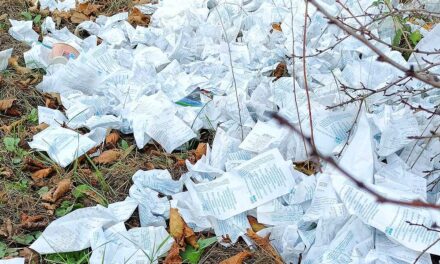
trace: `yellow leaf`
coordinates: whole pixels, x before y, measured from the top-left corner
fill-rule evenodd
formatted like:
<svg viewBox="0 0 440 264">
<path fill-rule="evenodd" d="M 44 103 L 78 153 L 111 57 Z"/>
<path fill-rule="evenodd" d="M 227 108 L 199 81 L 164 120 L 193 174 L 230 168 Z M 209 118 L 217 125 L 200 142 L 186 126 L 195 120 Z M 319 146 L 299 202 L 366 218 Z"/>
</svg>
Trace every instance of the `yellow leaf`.
<svg viewBox="0 0 440 264">
<path fill-rule="evenodd" d="M 266 228 L 266 226 L 260 223 L 258 223 L 257 219 L 255 217 L 248 215 L 247 217 L 250 224 L 254 232 L 257 232 L 265 228 Z"/>
</svg>

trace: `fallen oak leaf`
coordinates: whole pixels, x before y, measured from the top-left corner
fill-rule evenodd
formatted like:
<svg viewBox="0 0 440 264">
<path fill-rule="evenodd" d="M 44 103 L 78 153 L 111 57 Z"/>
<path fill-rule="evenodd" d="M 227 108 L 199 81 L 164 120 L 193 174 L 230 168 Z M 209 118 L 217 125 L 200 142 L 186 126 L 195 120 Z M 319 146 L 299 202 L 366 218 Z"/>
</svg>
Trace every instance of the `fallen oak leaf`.
<svg viewBox="0 0 440 264">
<path fill-rule="evenodd" d="M 249 251 L 245 250 L 227 259 L 220 262 L 220 264 L 242 264 L 244 260 L 251 257 L 252 255 Z"/>
<path fill-rule="evenodd" d="M 121 154 L 122 153 L 118 150 L 107 150 L 102 153 L 97 157 L 93 159 L 94 162 L 98 164 L 109 164 L 114 162 L 120 158 Z"/>
<path fill-rule="evenodd" d="M 256 232 L 257 232 L 265 228 L 266 228 L 266 226 L 258 222 L 256 218 L 252 216 L 248 215 L 247 214 L 247 218 L 250 224 L 253 231 Z"/>
<path fill-rule="evenodd" d="M 49 167 L 49 168 L 42 169 L 34 172 L 31 176 L 31 177 L 34 181 L 38 181 L 49 176 L 54 171 L 53 167 Z"/>
<path fill-rule="evenodd" d="M 182 263 L 183 261 L 181 256 L 180 255 L 180 250 L 182 249 L 176 241 L 174 241 L 172 246 L 167 255 L 164 261 L 164 264 L 173 264 Z"/>
<path fill-rule="evenodd" d="M 278 253 L 270 243 L 270 234 L 266 235 L 265 237 L 261 237 L 257 234 L 250 228 L 248 228 L 246 233 L 248 237 L 252 239 L 255 243 L 257 245 L 264 251 L 271 256 L 276 264 L 283 264 L 283 262 L 281 258 Z"/>
</svg>

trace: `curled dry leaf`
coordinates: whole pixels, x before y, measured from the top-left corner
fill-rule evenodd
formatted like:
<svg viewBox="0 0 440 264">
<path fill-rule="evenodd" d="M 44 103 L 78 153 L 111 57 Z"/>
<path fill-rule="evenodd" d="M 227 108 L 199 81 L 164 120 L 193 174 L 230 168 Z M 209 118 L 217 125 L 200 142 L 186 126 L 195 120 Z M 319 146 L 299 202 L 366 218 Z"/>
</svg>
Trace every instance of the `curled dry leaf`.
<svg viewBox="0 0 440 264">
<path fill-rule="evenodd" d="M 81 22 L 89 20 L 89 17 L 82 13 L 74 11 L 71 16 L 70 19 L 72 23 L 76 24 L 80 24 Z"/>
<path fill-rule="evenodd" d="M 256 218 L 252 216 L 248 215 L 247 218 L 250 224 L 253 231 L 256 232 L 257 232 L 265 228 L 266 228 L 266 226 L 258 222 Z"/>
<path fill-rule="evenodd" d="M 195 151 L 196 160 L 202 159 L 201 158 L 202 156 L 206 154 L 207 148 L 207 143 L 199 143 Z"/>
<path fill-rule="evenodd" d="M 102 6 L 100 5 L 98 5 L 88 2 L 84 3 L 82 3 L 77 5 L 76 10 L 77 11 L 87 16 L 89 16 L 93 14 L 97 14 L 99 10 Z"/>
<path fill-rule="evenodd" d="M 283 76 L 286 72 L 286 64 L 284 62 L 280 62 L 277 66 L 273 73 L 273 76 L 276 78 L 272 81 L 274 82 L 282 77 L 283 77 Z"/>
<path fill-rule="evenodd" d="M 185 242 L 189 244 L 195 248 L 196 249 L 200 248 L 199 247 L 196 236 L 193 230 L 188 226 L 180 215 L 177 208 L 171 208 L 170 211 L 170 234 L 181 247 L 185 247 Z"/>
<path fill-rule="evenodd" d="M 98 164 L 109 164 L 114 162 L 119 159 L 120 155 L 121 157 L 121 152 L 118 150 L 108 150 L 106 151 L 105 151 L 99 156 L 93 159 L 94 162 Z"/>
<path fill-rule="evenodd" d="M 69 12 L 59 11 L 57 10 L 53 12 L 52 15 L 53 18 L 56 23 L 57 27 L 60 25 L 63 20 L 68 21 L 70 19 L 71 15 L 71 13 Z"/>
<path fill-rule="evenodd" d="M 39 264 L 39 254 L 33 250 L 29 248 L 25 247 L 27 248 L 23 248 L 19 253 L 20 256 L 26 259 L 26 263 L 33 264 Z"/>
<path fill-rule="evenodd" d="M 35 134 L 42 131 L 47 128 L 49 127 L 49 125 L 45 123 L 42 123 L 36 126 L 31 127 L 30 130 L 31 132 Z"/>
<path fill-rule="evenodd" d="M 9 64 L 17 73 L 22 74 L 27 74 L 31 73 L 31 69 L 29 69 L 25 67 L 20 66 L 18 62 L 18 57 L 16 56 L 12 56 L 14 57 L 9 58 Z"/>
<path fill-rule="evenodd" d="M 24 165 L 23 170 L 27 170 L 33 172 L 43 169 L 47 168 L 46 167 L 43 163 L 37 160 L 30 158 L 26 158 L 24 162 L 25 163 L 25 167 Z"/>
<path fill-rule="evenodd" d="M 25 213 L 20 214 L 21 224 L 32 223 L 43 221 L 44 217 L 43 215 L 38 215 L 30 216 Z"/>
<path fill-rule="evenodd" d="M 56 201 L 63 196 L 70 190 L 71 184 L 71 180 L 69 179 L 63 179 L 58 183 L 56 188 L 52 196 L 52 200 L 55 201 Z"/>
<path fill-rule="evenodd" d="M 129 15 L 128 19 L 129 23 L 142 26 L 148 26 L 150 22 L 150 17 L 142 13 L 138 8 L 134 7 L 133 7 Z"/>
<path fill-rule="evenodd" d="M 245 250 L 227 259 L 220 262 L 220 264 L 242 264 L 244 260 L 252 256 L 252 255 L 249 251 Z"/>
<path fill-rule="evenodd" d="M 112 132 L 106 137 L 105 141 L 105 145 L 108 147 L 116 147 L 118 142 L 120 138 L 120 136 L 118 132 Z"/>
<path fill-rule="evenodd" d="M 11 179 L 14 175 L 13 171 L 11 171 L 13 170 L 7 167 L 1 167 L 0 170 L 0 176 L 7 179 Z"/>
<path fill-rule="evenodd" d="M 14 104 L 14 102 L 17 100 L 14 98 L 12 99 L 8 99 L 0 100 L 0 111 L 5 111 L 11 108 Z"/>
<path fill-rule="evenodd" d="M 42 200 L 45 201 L 54 203 L 55 202 L 69 191 L 71 187 L 71 180 L 69 179 L 64 179 L 59 182 L 58 182 L 57 186 L 53 188 L 42 196 Z M 51 210 L 49 209 L 45 207 L 46 209 Z"/>
<path fill-rule="evenodd" d="M 169 251 L 167 256 L 164 261 L 164 264 L 179 264 L 183 262 L 183 261 L 180 255 L 180 250 L 182 249 L 177 242 L 174 241 L 174 242 L 170 250 Z"/>
<path fill-rule="evenodd" d="M 278 31 L 282 32 L 281 23 L 272 23 L 272 29 Z"/>
<path fill-rule="evenodd" d="M 255 243 L 258 246 L 273 258 L 274 262 L 277 264 L 283 264 L 283 262 L 277 251 L 276 251 L 270 243 L 270 234 L 264 237 L 261 237 L 255 233 L 251 228 L 247 229 L 247 234 Z"/>
<path fill-rule="evenodd" d="M 31 176 L 34 181 L 38 181 L 49 176 L 49 175 L 55 170 L 51 167 L 48 168 L 39 170 L 34 172 Z"/>
</svg>

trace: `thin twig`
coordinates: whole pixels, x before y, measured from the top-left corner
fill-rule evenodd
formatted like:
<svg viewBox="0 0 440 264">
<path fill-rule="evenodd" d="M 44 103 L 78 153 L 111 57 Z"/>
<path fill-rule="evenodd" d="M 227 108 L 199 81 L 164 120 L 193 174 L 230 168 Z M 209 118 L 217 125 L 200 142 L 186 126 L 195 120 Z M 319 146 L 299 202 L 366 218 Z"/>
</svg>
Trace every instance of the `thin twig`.
<svg viewBox="0 0 440 264">
<path fill-rule="evenodd" d="M 307 100 L 308 106 L 308 110 L 310 127 L 311 139 L 311 145 L 314 150 L 315 148 L 314 138 L 313 123 L 311 105 L 308 83 L 307 79 L 306 62 L 306 51 L 307 31 L 308 10 L 308 1 L 306 0 L 306 3 L 304 17 L 303 41 L 303 59 L 302 57 L 303 65 L 304 85 L 304 86 L 306 93 Z M 292 26 L 293 28 L 293 23 Z"/>
<path fill-rule="evenodd" d="M 232 56 L 232 54 L 228 37 L 219 11 L 218 10 L 217 6 L 216 5 L 215 9 L 219 17 L 219 18 L 223 31 L 227 45 L 228 49 L 229 59 L 234 88 L 235 90 L 235 94 L 237 103 L 239 119 L 241 131 L 241 136 L 242 142 L 244 139 L 244 135 L 242 119 L 241 115 L 241 111 L 238 93 L 233 65 Z"/>
<path fill-rule="evenodd" d="M 420 200 L 406 201 L 401 201 L 386 197 L 367 186 L 366 184 L 359 180 L 337 164 L 337 162 L 331 157 L 320 153 L 315 147 L 314 151 L 316 151 L 310 155 L 314 156 L 321 160 L 326 162 L 331 165 L 335 168 L 343 175 L 348 179 L 352 181 L 359 189 L 361 189 L 375 197 L 378 203 L 386 203 L 404 206 L 427 208 L 440 209 L 440 205 L 428 203 Z M 300 134 L 300 131 L 292 125 L 286 119 L 275 113 L 272 117 L 277 120 L 280 124 L 287 127 L 295 133 Z M 306 138 L 310 142 L 310 138 Z"/>
<path fill-rule="evenodd" d="M 417 79 L 435 87 L 440 88 L 440 82 L 438 77 L 428 74 L 422 73 L 418 73 L 414 71 L 413 67 L 407 68 L 392 59 L 383 53 L 379 48 L 375 46 L 366 39 L 363 35 L 359 34 L 348 26 L 333 16 L 315 0 L 306 0 L 315 6 L 317 10 L 323 14 L 333 24 L 337 26 L 352 36 L 360 41 L 378 55 L 378 60 L 389 64 L 393 66 L 403 72 L 408 76 L 412 76 Z M 366 29 L 362 29 L 361 34 L 364 30 Z"/>
</svg>

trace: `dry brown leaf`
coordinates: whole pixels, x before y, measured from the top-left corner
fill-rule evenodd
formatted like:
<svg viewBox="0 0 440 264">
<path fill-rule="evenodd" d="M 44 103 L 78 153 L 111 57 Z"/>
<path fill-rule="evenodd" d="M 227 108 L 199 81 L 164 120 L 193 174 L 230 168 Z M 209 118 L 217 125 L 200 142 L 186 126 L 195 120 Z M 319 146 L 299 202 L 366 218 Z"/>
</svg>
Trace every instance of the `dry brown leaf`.
<svg viewBox="0 0 440 264">
<path fill-rule="evenodd" d="M 71 180 L 69 179 L 63 179 L 58 183 L 56 188 L 52 196 L 52 201 L 54 202 L 56 201 L 63 196 L 70 190 L 71 186 Z"/>
<path fill-rule="evenodd" d="M 112 132 L 108 135 L 107 136 L 105 140 L 105 143 L 107 147 L 116 147 L 118 142 L 120 138 L 120 136 L 118 132 Z"/>
<path fill-rule="evenodd" d="M 199 143 L 195 151 L 196 160 L 202 159 L 201 158 L 202 156 L 206 154 L 207 148 L 207 144 L 205 143 Z"/>
<path fill-rule="evenodd" d="M 54 211 L 57 207 L 57 205 L 56 204 L 46 203 L 42 203 L 42 205 L 46 210 L 51 211 L 52 211 L 53 214 L 53 209 Z M 53 195 L 50 195 L 50 199 L 52 196 Z"/>
<path fill-rule="evenodd" d="M 244 260 L 252 256 L 252 255 L 249 251 L 245 250 L 227 259 L 220 262 L 220 264 L 242 264 Z"/>
<path fill-rule="evenodd" d="M 36 126 L 31 127 L 30 130 L 31 132 L 35 134 L 36 133 L 40 132 L 49 127 L 49 125 L 45 123 L 42 123 Z"/>
<path fill-rule="evenodd" d="M 5 13 L 5 14 L 0 15 L 0 21 L 6 21 L 8 17 L 8 14 Z"/>
<path fill-rule="evenodd" d="M 8 218 L 4 223 L 6 231 L 7 231 L 8 237 L 12 237 L 13 236 L 15 232 L 11 219 Z"/>
<path fill-rule="evenodd" d="M 89 20 L 89 17 L 82 13 L 75 11 L 74 11 L 71 16 L 70 19 L 72 23 L 76 24 L 80 24 L 81 22 Z"/>
<path fill-rule="evenodd" d="M 21 224 L 39 222 L 43 220 L 44 218 L 44 216 L 42 215 L 38 215 L 30 216 L 25 213 L 20 214 Z"/>
<path fill-rule="evenodd" d="M 24 162 L 25 163 L 24 170 L 30 170 L 28 171 L 34 172 L 43 169 L 48 168 L 43 163 L 37 160 L 30 158 L 26 158 Z"/>
<path fill-rule="evenodd" d="M 86 3 L 82 3 L 77 5 L 76 11 L 77 11 L 84 14 L 84 15 L 89 16 L 93 14 L 97 14 L 99 10 L 99 9 L 103 6 L 94 4 L 87 2 Z"/>
<path fill-rule="evenodd" d="M 264 237 L 261 237 L 255 233 L 251 228 L 247 229 L 247 234 L 256 244 L 258 246 L 273 258 L 274 262 L 277 264 L 283 264 L 283 262 L 277 251 L 276 251 L 270 243 L 270 234 Z"/>
<path fill-rule="evenodd" d="M 136 5 L 143 4 L 147 4 L 151 3 L 151 0 L 133 0 L 133 4 Z"/>
<path fill-rule="evenodd" d="M 52 16 L 55 21 L 57 26 L 59 26 L 63 20 L 68 21 L 70 19 L 71 15 L 71 13 L 69 12 L 59 11 L 57 10 L 52 13 Z"/>
<path fill-rule="evenodd" d="M 150 17 L 142 13 L 138 8 L 134 7 L 133 7 L 129 15 L 128 19 L 129 23 L 142 26 L 148 26 L 150 22 Z"/>
<path fill-rule="evenodd" d="M 5 111 L 9 109 L 13 106 L 14 102 L 18 99 L 12 98 L 14 99 L 8 99 L 0 100 L 0 111 Z"/>
<path fill-rule="evenodd" d="M 272 23 L 272 29 L 278 31 L 282 32 L 281 23 Z"/>
<path fill-rule="evenodd" d="M 155 169 L 155 167 L 153 163 L 151 162 L 146 162 L 145 165 L 145 170 L 151 170 Z"/>
<path fill-rule="evenodd" d="M 23 114 L 14 106 L 5 111 L 6 115 L 17 117 L 21 116 Z"/>
<path fill-rule="evenodd" d="M 21 119 L 16 121 L 15 121 L 9 125 L 5 125 L 1 127 L 0 128 L 2 130 L 6 133 L 11 133 L 13 129 L 17 127 L 18 126 L 22 125 L 26 120 L 27 119 Z"/>
<path fill-rule="evenodd" d="M 22 213 L 21 217 L 21 221 L 20 228 L 28 230 L 38 230 L 44 228 L 48 225 L 48 221 L 45 221 L 45 217 L 41 215 L 30 216 L 24 213 Z"/>
<path fill-rule="evenodd" d="M 180 215 L 177 208 L 171 208 L 170 211 L 170 234 L 181 247 L 185 247 L 185 241 L 196 249 L 200 248 L 197 242 L 196 236 L 193 230 L 188 226 Z"/>
<path fill-rule="evenodd" d="M 179 253 L 182 248 L 180 247 L 178 243 L 174 241 L 174 242 L 170 250 L 169 251 L 167 256 L 164 261 L 164 264 L 179 264 L 183 262 L 183 261 Z"/>
<path fill-rule="evenodd" d="M 280 62 L 277 66 L 273 73 L 273 76 L 276 78 L 272 81 L 274 82 L 280 78 L 283 77 L 283 76 L 286 72 L 286 64 L 284 62 Z"/>
<path fill-rule="evenodd" d="M 49 175 L 55 170 L 51 167 L 43 169 L 34 172 L 31 176 L 31 177 L 34 181 L 38 181 L 49 176 Z"/>
<path fill-rule="evenodd" d="M 27 74 L 31 73 L 31 69 L 29 69 L 25 67 L 20 66 L 18 62 L 18 57 L 16 56 L 10 57 L 8 62 L 15 71 L 20 74 Z"/>
<path fill-rule="evenodd" d="M 256 218 L 252 216 L 248 215 L 247 218 L 254 232 L 257 232 L 265 228 L 266 228 L 266 226 L 258 222 Z"/>
<path fill-rule="evenodd" d="M 26 263 L 33 264 L 38 264 L 40 263 L 39 258 L 39 254 L 33 250 L 29 248 L 23 248 L 19 253 L 20 256 L 26 259 Z"/>
<path fill-rule="evenodd" d="M 105 151 L 99 156 L 93 159 L 94 162 L 98 164 L 109 164 L 114 162 L 119 159 L 120 155 L 121 157 L 121 152 L 118 150 L 108 150 L 106 151 Z"/>
<path fill-rule="evenodd" d="M 13 171 L 11 171 L 13 170 L 7 167 L 1 167 L 0 170 L 0 176 L 5 178 L 7 179 L 11 179 L 14 175 Z"/>
</svg>

